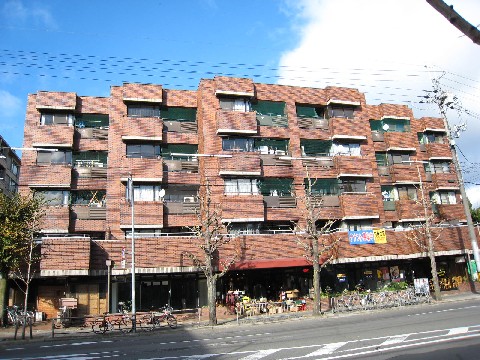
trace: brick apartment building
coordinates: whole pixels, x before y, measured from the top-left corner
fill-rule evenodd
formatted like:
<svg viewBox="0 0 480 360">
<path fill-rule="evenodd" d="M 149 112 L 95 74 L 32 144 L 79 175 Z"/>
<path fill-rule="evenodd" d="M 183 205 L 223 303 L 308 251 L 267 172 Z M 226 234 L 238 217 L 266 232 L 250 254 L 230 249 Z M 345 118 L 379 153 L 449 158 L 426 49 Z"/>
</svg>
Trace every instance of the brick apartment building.
<svg viewBox="0 0 480 360">
<path fill-rule="evenodd" d="M 276 298 L 280 289 L 299 289 L 302 294 L 309 294 L 312 272 L 292 231 L 292 222 L 303 222 L 298 197 L 304 195 L 306 174 L 314 180 L 314 193 L 322 197 L 323 220 L 335 219 L 335 234 L 340 240 L 337 258 L 322 274 L 324 284 L 336 289 L 351 288 L 362 279 L 371 288 L 393 277 L 410 280 L 414 277 L 428 277 L 430 269 L 426 254 L 407 236 L 415 225 L 425 222 L 424 208 L 415 201 L 421 197 L 419 182 L 435 204 L 428 212 L 435 215 L 434 235 L 441 233 L 435 248 L 441 273 L 449 275 L 465 275 L 465 258 L 471 251 L 462 203 L 444 122 L 439 118 L 416 118 L 407 106 L 390 104 L 368 105 L 363 94 L 354 89 L 333 87 L 323 89 L 263 84 L 244 78 L 216 77 L 202 80 L 196 91 L 166 89 L 159 85 L 126 83 L 122 86 L 113 86 L 109 97 L 80 96 L 74 93 L 40 91 L 29 95 L 24 136 L 24 146 L 58 151 L 30 151 L 23 154 L 20 190 L 40 192 L 50 201 L 41 236 L 43 256 L 32 302 L 41 311 L 55 316 L 59 297 L 72 296 L 78 298 L 78 314 L 100 313 L 106 309 L 107 277 L 106 259 L 113 260 L 111 304 L 130 299 L 131 208 L 126 197 L 127 180 L 131 175 L 134 191 L 135 250 L 137 309 L 149 309 L 169 302 L 176 308 L 191 308 L 205 303 L 206 281 L 184 254 L 196 246 L 189 227 L 197 223 L 198 195 L 208 182 L 212 190 L 212 201 L 222 205 L 222 221 L 229 224 L 229 232 L 236 235 L 231 245 L 220 252 L 221 259 L 238 247 L 242 254 L 218 286 L 219 299 L 229 290 L 242 289 L 252 297 Z M 372 234 L 372 229 L 385 229 L 386 240 L 368 244 L 356 243 L 354 235 Z"/>
<path fill-rule="evenodd" d="M 21 163 L 20 159 L 16 153 L 11 148 L 1 135 L 0 138 L 0 192 L 10 195 L 16 193 L 18 189 L 19 174 Z"/>
</svg>

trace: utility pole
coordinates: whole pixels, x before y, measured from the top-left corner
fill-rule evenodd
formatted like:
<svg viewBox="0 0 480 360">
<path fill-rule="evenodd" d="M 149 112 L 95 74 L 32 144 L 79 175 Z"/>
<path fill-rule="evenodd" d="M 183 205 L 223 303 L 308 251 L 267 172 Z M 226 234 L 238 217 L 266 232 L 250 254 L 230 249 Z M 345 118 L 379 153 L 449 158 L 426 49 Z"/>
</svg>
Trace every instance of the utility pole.
<svg viewBox="0 0 480 360">
<path fill-rule="evenodd" d="M 442 116 L 450 145 L 453 161 L 456 173 L 465 214 L 466 216 L 468 231 L 471 242 L 472 249 L 477 268 L 480 269 L 480 260 L 477 240 L 466 193 L 462 174 L 456 150 L 456 144 L 453 138 L 447 118 L 447 113 L 448 109 L 458 109 L 457 97 L 452 97 L 440 88 L 440 80 L 443 75 L 438 78 L 433 80 L 433 91 L 428 91 L 428 94 L 424 97 L 428 102 L 436 104 Z M 466 130 L 466 126 L 461 126 L 455 129 L 458 138 L 458 132 Z"/>
</svg>

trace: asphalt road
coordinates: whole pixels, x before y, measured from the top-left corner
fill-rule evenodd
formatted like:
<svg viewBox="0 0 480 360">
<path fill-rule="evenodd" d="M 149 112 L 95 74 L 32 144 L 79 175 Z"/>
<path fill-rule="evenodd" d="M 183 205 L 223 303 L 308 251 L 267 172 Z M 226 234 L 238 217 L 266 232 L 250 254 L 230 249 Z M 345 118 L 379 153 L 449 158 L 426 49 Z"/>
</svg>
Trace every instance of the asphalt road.
<svg viewBox="0 0 480 360">
<path fill-rule="evenodd" d="M 376 311 L 346 314 L 324 318 L 302 318 L 267 324 L 223 325 L 215 328 L 165 329 L 150 333 L 127 334 L 120 336 L 91 336 L 68 340 L 64 339 L 6 344 L 0 347 L 0 359 L 74 359 L 78 360 L 97 359 L 157 359 L 168 360 L 218 359 L 267 360 L 290 359 L 446 359 L 476 359 L 480 357 L 480 300 L 468 300 L 459 302 L 407 307 Z"/>
</svg>

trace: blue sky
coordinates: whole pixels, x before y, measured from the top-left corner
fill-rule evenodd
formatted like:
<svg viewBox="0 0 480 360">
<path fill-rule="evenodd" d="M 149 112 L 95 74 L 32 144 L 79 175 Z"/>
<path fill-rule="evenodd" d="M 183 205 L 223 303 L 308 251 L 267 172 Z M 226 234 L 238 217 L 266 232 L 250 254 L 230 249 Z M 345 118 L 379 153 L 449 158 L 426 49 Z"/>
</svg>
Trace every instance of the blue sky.
<svg viewBox="0 0 480 360">
<path fill-rule="evenodd" d="M 201 78 L 211 78 L 216 74 L 249 77 L 258 82 L 288 84 L 313 87 L 338 86 L 354 87 L 366 93 L 368 103 L 377 104 L 382 102 L 406 104 L 413 108 L 415 116 L 439 116 L 433 105 L 419 103 L 419 96 L 431 88 L 431 79 L 445 73 L 441 82 L 447 91 L 458 96 L 465 112 L 448 114 L 452 126 L 467 123 L 467 129 L 458 140 L 469 198 L 480 206 L 480 187 L 472 184 L 480 184 L 480 153 L 476 150 L 480 129 L 480 47 L 464 36 L 424 1 L 409 0 L 144 0 L 135 2 L 123 0 L 81 1 L 47 0 L 0 0 L 0 133 L 13 147 L 21 147 L 27 95 L 42 90 L 75 92 L 79 95 L 108 96 L 112 85 L 120 85 L 123 81 L 162 84 L 167 88 L 195 89 Z M 449 0 L 456 10 L 474 25 L 480 25 L 480 2 L 476 0 Z"/>
</svg>

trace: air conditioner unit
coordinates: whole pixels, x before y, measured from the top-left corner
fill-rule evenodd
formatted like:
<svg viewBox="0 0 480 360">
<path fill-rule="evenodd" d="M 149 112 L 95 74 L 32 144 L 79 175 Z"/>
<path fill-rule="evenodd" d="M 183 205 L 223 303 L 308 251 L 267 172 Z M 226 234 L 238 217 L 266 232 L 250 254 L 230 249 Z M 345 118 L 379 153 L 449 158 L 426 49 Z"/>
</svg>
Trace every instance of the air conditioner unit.
<svg viewBox="0 0 480 360">
<path fill-rule="evenodd" d="M 195 197 L 193 196 L 185 196 L 183 200 L 184 202 L 189 203 L 195 202 Z"/>
</svg>

